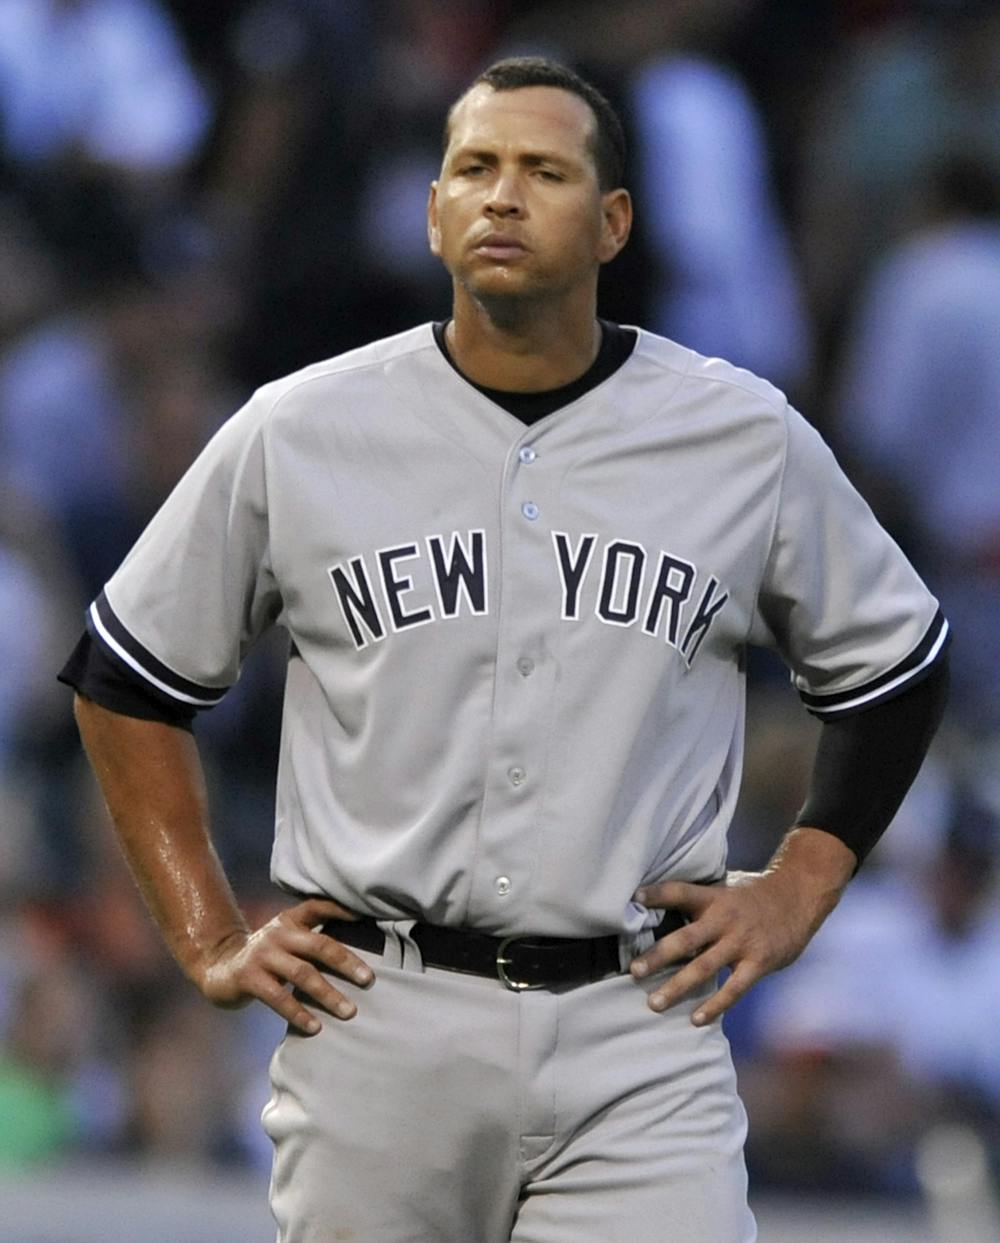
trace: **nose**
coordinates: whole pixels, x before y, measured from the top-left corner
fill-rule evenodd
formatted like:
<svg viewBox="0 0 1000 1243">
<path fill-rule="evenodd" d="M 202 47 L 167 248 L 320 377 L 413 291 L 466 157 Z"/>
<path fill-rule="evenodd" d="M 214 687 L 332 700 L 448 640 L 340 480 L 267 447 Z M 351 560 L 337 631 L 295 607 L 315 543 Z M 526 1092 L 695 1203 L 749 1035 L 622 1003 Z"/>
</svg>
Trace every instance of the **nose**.
<svg viewBox="0 0 1000 1243">
<path fill-rule="evenodd" d="M 491 188 L 491 192 L 484 206 L 485 213 L 500 218 L 520 218 L 524 213 L 524 203 L 518 178 L 510 173 L 502 173 L 496 177 Z"/>
</svg>

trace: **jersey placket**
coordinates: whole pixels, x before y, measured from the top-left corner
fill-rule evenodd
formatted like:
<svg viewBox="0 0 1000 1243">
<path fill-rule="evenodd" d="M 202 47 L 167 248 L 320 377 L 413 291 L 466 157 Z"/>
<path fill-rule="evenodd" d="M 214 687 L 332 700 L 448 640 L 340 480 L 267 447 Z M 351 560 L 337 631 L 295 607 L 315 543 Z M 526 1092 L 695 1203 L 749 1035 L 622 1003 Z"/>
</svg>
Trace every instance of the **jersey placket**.
<svg viewBox="0 0 1000 1243">
<path fill-rule="evenodd" d="M 495 682 L 491 727 L 491 743 L 486 770 L 479 846 L 471 883 L 469 920 L 513 933 L 530 933 L 531 881 L 540 823 L 548 745 L 548 722 L 554 686 L 554 670 L 543 631 L 546 612 L 554 607 L 545 594 L 551 591 L 551 556 L 549 532 L 555 495 L 554 476 L 530 429 L 506 456 L 500 499 L 499 530 L 499 575 L 493 590 L 498 609 Z"/>
</svg>

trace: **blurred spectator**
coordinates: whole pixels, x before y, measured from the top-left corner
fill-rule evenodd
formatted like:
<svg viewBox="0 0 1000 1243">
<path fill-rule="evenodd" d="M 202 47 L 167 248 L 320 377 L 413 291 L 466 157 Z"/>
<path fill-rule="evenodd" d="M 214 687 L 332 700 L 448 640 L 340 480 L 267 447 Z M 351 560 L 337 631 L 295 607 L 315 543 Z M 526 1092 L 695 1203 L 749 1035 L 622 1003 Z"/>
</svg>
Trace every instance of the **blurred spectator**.
<svg viewBox="0 0 1000 1243">
<path fill-rule="evenodd" d="M 934 1120 L 962 1120 L 984 1131 L 990 1144 L 1000 1136 L 1000 1047 L 996 1040 L 996 1015 L 1000 1009 L 1000 981 L 995 966 L 1000 949 L 1000 899 L 995 882 L 996 820 L 983 808 L 960 796 L 954 800 L 935 855 L 904 873 L 866 870 L 847 891 L 835 916 L 824 926 L 801 961 L 768 981 L 758 1002 L 758 1033 L 766 1056 L 742 1080 L 757 1132 L 755 1161 L 762 1176 L 798 1187 L 850 1186 L 885 1192 L 913 1190 L 914 1144 Z"/>
<path fill-rule="evenodd" d="M 363 304 L 368 295 L 359 236 L 361 187 L 379 138 L 390 136 L 376 112 L 376 23 L 380 6 L 357 0 L 329 4 L 322 0 L 253 0 L 232 24 L 226 53 L 233 91 L 229 119 L 205 187 L 205 214 L 230 279 L 239 291 L 243 310 L 237 362 L 251 387 L 356 343 L 365 335 Z"/>
<path fill-rule="evenodd" d="M 238 1058 L 232 1057 L 232 1033 L 224 1015 L 205 1005 L 188 986 L 174 975 L 153 981 L 138 1006 L 133 998 L 133 1028 L 126 1049 L 131 1114 L 125 1137 L 127 1147 L 149 1160 L 169 1161 L 203 1169 L 208 1162 L 227 1163 L 239 1158 L 232 1104 L 238 1087 Z"/>
<path fill-rule="evenodd" d="M 210 338 L 186 287 L 183 307 L 171 294 L 134 280 L 108 281 L 104 288 L 77 309 L 43 322 L 14 341 L 0 359 L 0 445 L 8 476 L 28 501 L 53 519 L 71 557 L 77 587 L 88 601 L 98 592 L 160 502 L 232 405 L 232 395 L 219 391 L 219 381 L 201 352 Z"/>
<path fill-rule="evenodd" d="M 126 249 L 141 254 L 151 220 L 162 221 L 175 210 L 176 176 L 184 171 L 205 135 L 211 112 L 208 96 L 193 75 L 167 15 L 155 0 L 5 0 L 0 7 L 0 152 L 46 234 L 95 273 L 115 264 Z"/>
<path fill-rule="evenodd" d="M 0 272 L 4 273 L 0 286 L 0 350 L 7 340 L 53 307 L 61 292 L 55 258 L 43 245 L 36 229 L 14 194 L 0 195 Z"/>
<path fill-rule="evenodd" d="M 56 520 L 60 537 L 70 550 L 83 592 L 99 587 L 124 550 L 135 524 L 127 519 L 127 479 L 133 460 L 124 397 L 118 384 L 111 344 L 103 331 L 103 317 L 92 308 L 83 315 L 68 315 L 46 322 L 14 343 L 0 359 L 0 440 L 8 473 L 17 488 L 33 505 Z"/>
<path fill-rule="evenodd" d="M 47 591 L 33 564 L 20 554 L 0 541 L 0 615 L 4 619 L 0 631 L 0 667 L 4 672 L 0 685 L 0 783 L 6 770 L 12 741 L 20 727 L 23 714 L 28 710 L 29 699 L 36 686 L 37 671 L 44 666 L 46 656 L 54 655 L 45 631 L 49 600 Z"/>
<path fill-rule="evenodd" d="M 803 153 L 800 203 L 805 233 L 803 250 L 812 306 L 824 335 L 834 334 L 855 285 L 882 248 L 894 239 L 913 183 L 930 164 L 956 152 L 977 149 L 996 175 L 1000 166 L 1000 12 L 993 0 L 911 0 L 889 12 L 909 14 L 860 29 L 845 48 L 832 50 L 831 71 L 815 97 L 811 132 Z"/>
<path fill-rule="evenodd" d="M 935 165 L 920 186 L 911 233 L 886 254 L 861 296 L 859 312 L 844 363 L 838 430 L 868 477 L 865 490 L 904 538 L 908 538 L 951 618 L 958 638 L 954 652 L 955 709 L 970 726 L 985 732 L 1000 730 L 1000 674 L 995 657 L 997 619 L 1000 615 L 1000 489 L 997 485 L 997 464 L 1000 460 L 1000 191 L 988 168 L 977 161 L 954 158 Z"/>
<path fill-rule="evenodd" d="M 655 54 L 632 76 L 631 93 L 637 140 L 634 162 L 639 210 L 645 214 L 647 234 L 657 266 L 649 327 L 706 354 L 720 356 L 793 390 L 805 380 L 810 357 L 809 329 L 804 313 L 787 233 L 776 206 L 770 180 L 770 163 L 760 116 L 746 88 L 729 69 L 707 57 L 680 47 Z"/>
<path fill-rule="evenodd" d="M 79 960 L 73 961 L 55 925 L 28 906 L 20 913 L 0 919 L 0 979 L 4 982 L 5 1003 L 0 1009 L 0 1166 L 16 1167 L 52 1158 L 87 1140 L 90 1129 L 79 1113 L 75 1096 L 85 1080 L 99 1075 L 98 1051 L 104 999 Z M 104 1114 L 115 1098 L 105 1075 Z"/>
<path fill-rule="evenodd" d="M 24 763 L 24 746 L 36 744 L 53 731 L 67 733 L 65 696 L 52 684 L 51 665 L 61 659 L 79 626 L 79 600 L 68 584 L 70 573 L 61 543 L 49 517 L 20 492 L 3 468 L 2 440 L 0 436 L 0 617 L 4 623 L 0 627 L 0 905 L 11 897 L 35 891 L 36 886 L 52 880 L 52 858 L 42 849 L 35 812 L 40 794 L 52 780 L 52 772 L 43 764 L 36 766 Z"/>
<path fill-rule="evenodd" d="M 40 1160 L 49 1160 L 66 1151 L 72 1138 L 72 1121 L 65 1094 L 42 1068 L 35 1067 L 25 1060 L 23 1053 L 8 1037 L 6 1049 L 0 1053 L 0 1109 L 4 1121 L 0 1131 L 0 1169 L 18 1167 Z"/>
<path fill-rule="evenodd" d="M 0 8 L 0 99 L 5 151 L 16 164 L 36 166 L 68 160 L 88 161 L 124 172 L 170 171 L 186 161 L 201 139 L 209 116 L 206 96 L 191 75 L 166 16 L 154 0 L 6 0 Z"/>
</svg>

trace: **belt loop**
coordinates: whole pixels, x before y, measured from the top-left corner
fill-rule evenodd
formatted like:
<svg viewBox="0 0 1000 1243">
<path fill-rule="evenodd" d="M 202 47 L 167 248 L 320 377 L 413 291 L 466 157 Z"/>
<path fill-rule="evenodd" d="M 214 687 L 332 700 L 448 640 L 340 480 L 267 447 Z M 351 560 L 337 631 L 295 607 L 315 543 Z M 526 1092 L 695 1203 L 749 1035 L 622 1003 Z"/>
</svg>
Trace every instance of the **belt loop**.
<svg viewBox="0 0 1000 1243">
<path fill-rule="evenodd" d="M 627 973 L 634 958 L 646 952 L 654 945 L 659 927 L 658 923 L 651 926 L 644 927 L 633 933 L 623 933 L 619 939 L 619 954 L 620 966 L 623 973 Z"/>
<path fill-rule="evenodd" d="M 413 919 L 399 920 L 386 919 L 376 921 L 385 936 L 385 944 L 383 956 L 386 966 L 423 971 L 423 964 L 419 949 L 410 934 L 417 921 Z"/>
</svg>

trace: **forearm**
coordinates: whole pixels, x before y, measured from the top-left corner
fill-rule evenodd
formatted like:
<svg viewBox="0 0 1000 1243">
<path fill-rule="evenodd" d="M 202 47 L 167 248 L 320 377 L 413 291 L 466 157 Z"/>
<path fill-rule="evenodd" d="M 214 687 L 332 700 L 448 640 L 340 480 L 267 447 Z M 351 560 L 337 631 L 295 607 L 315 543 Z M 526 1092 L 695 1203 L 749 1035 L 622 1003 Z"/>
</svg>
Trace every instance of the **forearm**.
<svg viewBox="0 0 1000 1243">
<path fill-rule="evenodd" d="M 824 721 L 819 739 L 808 797 L 796 824 L 822 829 L 840 839 L 856 856 L 855 871 L 891 822 L 920 767 L 943 715 L 948 693 L 948 661 L 945 657 L 924 680 L 891 700 L 844 719 Z"/>
<path fill-rule="evenodd" d="M 809 794 L 795 826 L 785 837 L 765 871 L 791 883 L 788 890 L 808 905 L 812 935 L 835 906 L 844 888 L 888 825 L 918 771 L 943 714 L 948 688 L 948 666 L 946 658 L 924 681 L 890 701 L 843 720 L 824 722 L 817 750 Z"/>
<path fill-rule="evenodd" d="M 142 720 L 112 712 L 78 695 L 75 700 L 75 713 L 83 743 L 106 800 L 123 851 L 147 905 L 170 950 L 188 976 L 197 981 L 202 970 L 229 938 L 248 930 L 211 842 L 204 777 L 194 738 L 184 730 L 156 721 Z"/>
<path fill-rule="evenodd" d="M 814 933 L 837 904 L 857 865 L 857 856 L 843 841 L 823 829 L 807 826 L 797 826 L 786 834 L 763 873 L 788 884 L 790 892 L 809 907 L 810 936 Z"/>
</svg>

